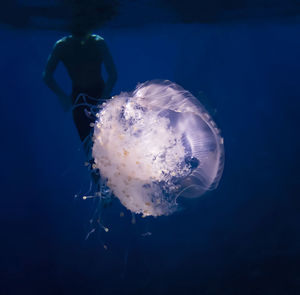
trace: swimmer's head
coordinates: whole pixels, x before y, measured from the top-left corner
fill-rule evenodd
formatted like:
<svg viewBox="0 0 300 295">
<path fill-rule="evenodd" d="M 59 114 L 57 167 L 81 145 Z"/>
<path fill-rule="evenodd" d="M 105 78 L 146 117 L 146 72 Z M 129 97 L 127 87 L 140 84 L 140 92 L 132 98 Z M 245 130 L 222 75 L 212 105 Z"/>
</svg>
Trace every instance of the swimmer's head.
<svg viewBox="0 0 300 295">
<path fill-rule="evenodd" d="M 88 21 L 87 21 L 83 18 L 76 18 L 72 23 L 70 27 L 70 31 L 73 36 L 78 37 L 83 37 L 91 33 L 93 29 L 93 25 Z"/>
<path fill-rule="evenodd" d="M 73 36 L 78 37 L 84 37 L 92 32 L 95 28 L 96 21 L 95 20 L 95 16 L 92 10 L 85 6 L 80 6 L 76 7 L 75 12 L 73 16 L 72 21 L 70 25 L 70 31 Z"/>
<path fill-rule="evenodd" d="M 119 0 L 107 0 L 103 1 L 95 0 L 75 0 L 72 6 L 72 11 L 71 22 L 69 26 L 69 30 L 73 36 L 79 37 L 83 37 L 95 30 L 99 28 L 106 22 L 112 19 L 117 14 L 119 5 Z"/>
</svg>

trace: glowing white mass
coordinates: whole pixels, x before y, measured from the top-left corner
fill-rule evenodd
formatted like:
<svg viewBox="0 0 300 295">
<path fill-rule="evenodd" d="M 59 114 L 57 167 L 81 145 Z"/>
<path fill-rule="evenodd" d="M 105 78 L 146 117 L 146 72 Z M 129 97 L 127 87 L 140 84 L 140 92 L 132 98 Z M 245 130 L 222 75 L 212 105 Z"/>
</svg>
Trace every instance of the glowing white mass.
<svg viewBox="0 0 300 295">
<path fill-rule="evenodd" d="M 177 206 L 176 200 L 178 196 L 191 197 L 198 197 L 207 191 L 216 187 L 220 179 L 223 170 L 224 156 L 223 140 L 213 120 L 203 106 L 193 95 L 176 84 L 169 81 L 155 81 L 140 83 L 132 93 L 122 93 L 108 101 L 97 115 L 98 119 L 95 123 L 93 141 L 93 155 L 96 167 L 100 170 L 101 176 L 108 179 L 108 185 L 124 206 L 135 213 L 141 213 L 145 216 L 157 216 L 170 214 L 176 210 Z"/>
</svg>

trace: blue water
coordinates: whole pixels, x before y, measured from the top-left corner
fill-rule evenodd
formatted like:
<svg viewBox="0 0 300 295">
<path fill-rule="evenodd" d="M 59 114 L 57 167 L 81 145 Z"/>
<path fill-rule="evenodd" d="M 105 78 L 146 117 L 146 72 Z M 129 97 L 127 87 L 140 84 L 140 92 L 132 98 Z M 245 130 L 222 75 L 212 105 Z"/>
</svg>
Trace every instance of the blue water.
<svg viewBox="0 0 300 295">
<path fill-rule="evenodd" d="M 218 189 L 199 199 L 183 201 L 186 209 L 168 217 L 146 218 L 136 217 L 136 224 L 131 224 L 132 215 L 116 201 L 105 210 L 103 221 L 111 230 L 86 240 L 93 203 L 73 196 L 87 192 L 89 185 L 89 174 L 84 164 L 85 159 L 71 115 L 63 112 L 56 97 L 42 82 L 42 73 L 48 56 L 56 40 L 64 36 L 64 32 L 2 28 L 0 32 L 1 104 L 1 203 L 0 210 L 1 226 L 1 294 L 220 294 L 224 295 L 257 294 L 300 294 L 299 266 L 300 262 L 299 172 L 299 75 L 299 23 L 274 19 L 266 21 L 242 21 L 218 24 L 151 24 L 141 27 L 106 27 L 96 32 L 105 38 L 116 63 L 119 78 L 113 94 L 133 89 L 137 83 L 152 79 L 168 79 L 179 84 L 200 98 L 204 98 L 211 109 L 217 109 L 215 119 L 224 136 L 226 157 L 224 174 Z M 64 68 L 60 66 L 56 73 L 57 81 L 69 92 L 71 85 Z M 102 243 L 108 243 L 108 250 L 103 250 Z"/>
</svg>

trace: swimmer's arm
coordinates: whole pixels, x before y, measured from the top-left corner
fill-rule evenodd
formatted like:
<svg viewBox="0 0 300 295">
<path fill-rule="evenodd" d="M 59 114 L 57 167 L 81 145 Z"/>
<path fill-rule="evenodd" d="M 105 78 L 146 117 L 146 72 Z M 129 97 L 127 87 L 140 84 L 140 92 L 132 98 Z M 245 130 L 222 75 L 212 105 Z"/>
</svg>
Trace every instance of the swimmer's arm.
<svg viewBox="0 0 300 295">
<path fill-rule="evenodd" d="M 62 106 L 64 110 L 64 111 L 68 111 L 71 107 L 71 100 L 69 96 L 65 93 L 55 80 L 54 77 L 54 73 L 57 66 L 60 61 L 60 52 L 61 48 L 59 47 L 63 46 L 57 42 L 55 45 L 53 50 L 48 59 L 45 69 L 43 73 L 43 79 L 47 86 L 57 95 Z"/>
<path fill-rule="evenodd" d="M 107 46 L 104 41 L 103 39 L 101 42 L 101 48 L 104 65 L 108 75 L 108 78 L 105 84 L 105 86 L 102 97 L 103 99 L 107 99 L 110 98 L 110 95 L 113 88 L 117 80 L 117 71 L 112 57 Z"/>
</svg>

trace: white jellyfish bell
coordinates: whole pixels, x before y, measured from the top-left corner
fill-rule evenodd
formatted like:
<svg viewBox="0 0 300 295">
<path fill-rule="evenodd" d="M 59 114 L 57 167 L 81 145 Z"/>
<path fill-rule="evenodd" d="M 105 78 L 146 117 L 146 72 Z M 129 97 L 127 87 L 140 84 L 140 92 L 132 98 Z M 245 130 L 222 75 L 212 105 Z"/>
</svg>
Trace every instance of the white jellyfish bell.
<svg viewBox="0 0 300 295">
<path fill-rule="evenodd" d="M 179 196 L 188 197 L 199 197 L 209 190 L 216 188 L 221 177 L 224 164 L 224 154 L 223 139 L 218 128 L 204 107 L 193 95 L 176 84 L 169 81 L 154 80 L 139 84 L 132 93 L 123 93 L 114 97 L 105 104 L 98 113 L 94 128 L 92 152 L 96 166 L 100 171 L 101 177 L 107 179 L 107 184 L 125 207 L 135 213 L 141 213 L 145 216 L 153 216 L 168 215 L 174 212 L 178 208 L 176 200 Z"/>
</svg>

